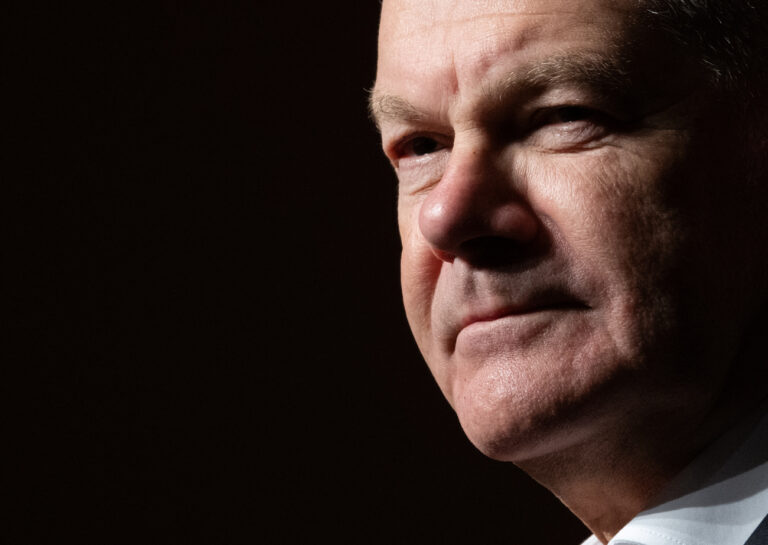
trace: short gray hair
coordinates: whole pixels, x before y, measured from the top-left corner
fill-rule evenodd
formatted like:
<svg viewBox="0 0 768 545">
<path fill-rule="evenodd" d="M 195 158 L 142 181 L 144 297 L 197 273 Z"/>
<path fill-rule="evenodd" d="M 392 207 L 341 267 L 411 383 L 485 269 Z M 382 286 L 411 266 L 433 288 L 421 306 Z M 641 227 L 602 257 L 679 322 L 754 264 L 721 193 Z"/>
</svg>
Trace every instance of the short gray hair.
<svg viewBox="0 0 768 545">
<path fill-rule="evenodd" d="M 659 24 L 668 31 L 686 47 L 694 48 L 702 57 L 702 61 L 713 74 L 717 82 L 740 88 L 768 81 L 768 0 L 641 0 L 652 20 Z"/>
</svg>

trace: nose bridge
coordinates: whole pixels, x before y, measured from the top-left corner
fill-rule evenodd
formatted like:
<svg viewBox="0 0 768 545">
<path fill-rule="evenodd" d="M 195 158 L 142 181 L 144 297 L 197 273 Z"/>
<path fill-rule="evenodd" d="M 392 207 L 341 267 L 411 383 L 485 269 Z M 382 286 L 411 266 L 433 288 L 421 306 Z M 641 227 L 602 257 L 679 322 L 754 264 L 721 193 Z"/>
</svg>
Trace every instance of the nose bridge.
<svg viewBox="0 0 768 545">
<path fill-rule="evenodd" d="M 474 136 L 456 140 L 443 176 L 423 202 L 419 216 L 419 226 L 422 234 L 438 257 L 444 260 L 450 260 L 461 253 L 464 243 L 480 237 L 499 237 L 525 242 L 535 236 L 537 222 L 520 192 L 522 180 L 517 180 L 514 171 L 514 158 L 508 150 L 494 148 L 482 137 Z"/>
<path fill-rule="evenodd" d="M 466 144 L 457 143 L 452 150 L 450 159 L 440 181 L 430 194 L 422 208 L 422 220 L 428 223 L 439 223 L 435 225 L 424 225 L 429 230 L 451 228 L 444 223 L 467 223 L 469 210 L 482 196 L 482 192 L 489 190 L 488 171 L 490 158 L 482 142 L 473 142 Z"/>
<path fill-rule="evenodd" d="M 468 232 L 473 229 L 472 223 L 476 221 L 476 215 L 470 212 L 480 197 L 479 193 L 484 171 L 488 166 L 482 164 L 486 158 L 481 143 L 462 144 L 457 140 L 451 152 L 451 156 L 441 179 L 428 195 L 421 207 L 419 221 L 421 232 L 432 246 L 441 250 L 449 250 L 454 239 L 461 236 L 460 232 Z"/>
</svg>

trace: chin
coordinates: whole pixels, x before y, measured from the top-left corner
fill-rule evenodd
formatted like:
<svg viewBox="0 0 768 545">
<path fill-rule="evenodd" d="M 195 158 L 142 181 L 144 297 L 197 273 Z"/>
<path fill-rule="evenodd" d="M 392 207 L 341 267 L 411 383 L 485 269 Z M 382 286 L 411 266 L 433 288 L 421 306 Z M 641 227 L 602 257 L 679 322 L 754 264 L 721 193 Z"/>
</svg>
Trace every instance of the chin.
<svg viewBox="0 0 768 545">
<path fill-rule="evenodd" d="M 514 462 L 541 455 L 555 446 L 544 429 L 549 427 L 545 422 L 548 411 L 543 401 L 531 403 L 522 403 L 524 396 L 506 381 L 469 382 L 460 390 L 456 388 L 457 395 L 453 404 L 460 423 L 470 442 L 483 454 L 495 460 Z"/>
<path fill-rule="evenodd" d="M 620 415 L 610 409 L 612 398 L 627 396 L 626 386 L 632 383 L 628 374 L 598 359 L 587 362 L 570 358 L 565 354 L 546 350 L 541 353 L 519 359 L 509 356 L 492 361 L 486 360 L 482 366 L 460 365 L 452 384 L 453 405 L 465 434 L 476 448 L 490 458 L 501 461 L 518 462 L 563 451 L 577 445 L 594 439 Z"/>
<path fill-rule="evenodd" d="M 591 422 L 589 426 L 583 426 L 570 417 L 552 418 L 541 416 L 521 417 L 500 411 L 501 416 L 462 411 L 459 415 L 459 420 L 465 433 L 472 444 L 484 455 L 497 461 L 518 463 L 562 452 L 582 442 L 588 441 L 597 422 Z"/>
</svg>

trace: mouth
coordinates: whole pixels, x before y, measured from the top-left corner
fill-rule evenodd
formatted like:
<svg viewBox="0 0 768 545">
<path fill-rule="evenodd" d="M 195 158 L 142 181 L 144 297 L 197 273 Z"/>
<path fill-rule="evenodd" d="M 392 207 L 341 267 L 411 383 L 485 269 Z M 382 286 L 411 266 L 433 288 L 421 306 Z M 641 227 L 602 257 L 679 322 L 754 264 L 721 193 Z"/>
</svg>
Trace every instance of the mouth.
<svg viewBox="0 0 768 545">
<path fill-rule="evenodd" d="M 503 305 L 468 313 L 461 319 L 461 330 L 475 323 L 490 322 L 503 318 L 514 316 L 522 316 L 551 311 L 588 311 L 591 307 L 582 301 L 560 294 L 548 294 L 531 298 L 524 303 Z"/>
<path fill-rule="evenodd" d="M 459 361 L 479 362 L 492 361 L 499 356 L 518 357 L 530 350 L 537 350 L 558 344 L 558 339 L 563 340 L 582 334 L 590 327 L 592 307 L 583 298 L 577 297 L 573 291 L 561 286 L 550 286 L 546 288 L 520 290 L 517 294 L 497 291 L 495 295 L 467 300 L 448 336 L 444 337 L 446 351 L 459 357 Z"/>
</svg>

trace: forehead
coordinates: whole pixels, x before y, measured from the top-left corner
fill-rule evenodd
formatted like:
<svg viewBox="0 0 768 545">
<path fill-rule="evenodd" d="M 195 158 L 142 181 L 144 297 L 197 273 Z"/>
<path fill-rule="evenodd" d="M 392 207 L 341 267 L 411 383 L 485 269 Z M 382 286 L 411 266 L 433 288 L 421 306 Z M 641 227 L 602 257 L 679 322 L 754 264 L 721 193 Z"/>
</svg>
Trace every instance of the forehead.
<svg viewBox="0 0 768 545">
<path fill-rule="evenodd" d="M 610 55 L 613 49 L 621 46 L 634 15 L 639 10 L 638 3 L 619 0 L 384 0 L 380 31 L 377 91 L 430 101 L 439 96 L 445 101 L 473 88 L 479 88 L 522 67 L 548 57 Z"/>
</svg>

